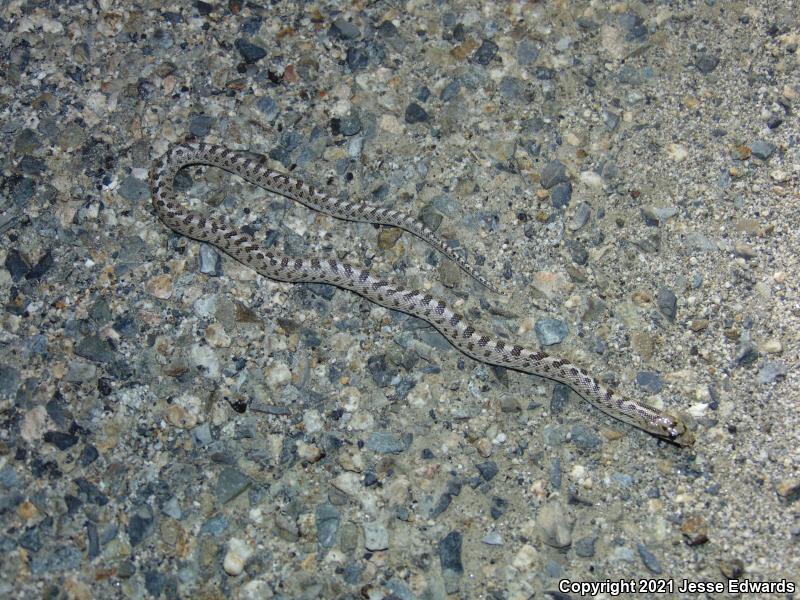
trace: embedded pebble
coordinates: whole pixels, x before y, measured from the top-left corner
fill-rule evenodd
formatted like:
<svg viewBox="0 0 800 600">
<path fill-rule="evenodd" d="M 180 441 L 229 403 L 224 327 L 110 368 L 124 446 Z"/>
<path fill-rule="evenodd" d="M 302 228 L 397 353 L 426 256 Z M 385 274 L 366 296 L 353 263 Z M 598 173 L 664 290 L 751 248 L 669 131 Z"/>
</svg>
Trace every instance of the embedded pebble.
<svg viewBox="0 0 800 600">
<path fill-rule="evenodd" d="M 219 375 L 220 365 L 219 360 L 213 349 L 206 345 L 195 344 L 190 348 L 189 359 L 192 366 L 196 368 L 199 373 L 210 379 L 217 378 Z"/>
<path fill-rule="evenodd" d="M 548 317 L 537 320 L 534 328 L 538 341 L 544 346 L 557 344 L 562 342 L 567 337 L 569 330 L 566 324 L 562 321 Z"/>
<path fill-rule="evenodd" d="M 492 531 L 485 535 L 481 540 L 481 542 L 488 545 L 497 546 L 504 546 L 504 541 L 502 535 L 495 531 Z"/>
<path fill-rule="evenodd" d="M 751 149 L 753 156 L 761 160 L 767 160 L 770 158 L 777 148 L 774 144 L 768 142 L 762 141 L 758 141 L 751 144 Z"/>
<path fill-rule="evenodd" d="M 223 560 L 223 567 L 226 573 L 231 576 L 237 576 L 241 574 L 247 561 L 253 555 L 253 548 L 245 541 L 239 538 L 231 538 L 228 542 L 228 549 Z"/>
<path fill-rule="evenodd" d="M 652 573 L 657 575 L 662 573 L 662 569 L 655 555 L 642 543 L 637 543 L 637 549 L 641 559 L 646 568 Z"/>
<path fill-rule="evenodd" d="M 583 537 L 575 541 L 572 546 L 577 556 L 584 558 L 592 558 L 595 554 L 595 547 L 597 536 L 589 536 Z"/>
<path fill-rule="evenodd" d="M 280 362 L 282 363 L 275 363 L 268 368 L 265 373 L 267 383 L 272 389 L 280 388 L 291 382 L 291 372 L 287 364 Z"/>
<path fill-rule="evenodd" d="M 665 316 L 672 321 L 674 321 L 677 313 L 677 298 L 674 292 L 663 286 L 658 289 L 657 296 L 657 304 L 660 312 Z"/>
<path fill-rule="evenodd" d="M 566 166 L 559 161 L 555 160 L 548 163 L 542 170 L 540 174 L 540 184 L 546 189 L 550 189 L 558 184 L 567 183 L 569 182 L 566 172 Z"/>
<path fill-rule="evenodd" d="M 766 384 L 773 383 L 787 376 L 789 370 L 786 364 L 780 361 L 766 361 L 760 368 L 757 375 L 757 381 L 761 384 Z"/>
<path fill-rule="evenodd" d="M 216 488 L 216 496 L 220 503 L 224 504 L 232 500 L 249 488 L 252 482 L 249 478 L 237 469 L 230 467 L 226 467 L 220 473 L 217 479 Z"/>
<path fill-rule="evenodd" d="M 658 394 L 663 388 L 663 382 L 660 375 L 658 373 L 647 371 L 643 371 L 636 374 L 636 384 L 645 391 L 652 394 Z"/>
<path fill-rule="evenodd" d="M 147 292 L 157 298 L 165 300 L 171 298 L 173 291 L 173 281 L 171 276 L 167 275 L 160 275 L 149 279 L 145 285 Z"/>
<path fill-rule="evenodd" d="M 572 541 L 572 523 L 566 514 L 562 505 L 557 502 L 551 502 L 542 506 L 539 511 L 536 521 L 541 540 L 543 543 L 556 548 L 565 548 L 571 545 Z"/>
<path fill-rule="evenodd" d="M 389 533 L 385 526 L 379 523 L 364 523 L 364 536 L 365 540 L 364 544 L 366 549 L 372 551 L 381 551 L 389 548 Z"/>
</svg>

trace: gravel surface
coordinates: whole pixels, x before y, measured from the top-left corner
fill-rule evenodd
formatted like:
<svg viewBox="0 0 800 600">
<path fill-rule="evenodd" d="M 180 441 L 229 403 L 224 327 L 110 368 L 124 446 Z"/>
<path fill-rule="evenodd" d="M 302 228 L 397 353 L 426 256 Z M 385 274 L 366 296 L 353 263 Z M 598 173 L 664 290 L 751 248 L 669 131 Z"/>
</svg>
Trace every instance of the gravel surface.
<svg viewBox="0 0 800 600">
<path fill-rule="evenodd" d="M 800 566 L 800 201 L 800 41 L 797 2 L 376 2 L 59 2 L 7 0 L 0 8 L 1 314 L 0 347 L 0 596 L 19 598 L 578 598 L 563 582 L 664 580 L 676 590 L 648 597 L 678 597 L 681 582 L 798 582 Z M 281 253 L 334 255 L 452 299 L 478 326 L 571 359 L 630 395 L 686 416 L 698 440 L 693 448 L 676 448 L 601 414 L 561 384 L 473 362 L 425 323 L 330 286 L 272 283 L 211 248 L 173 233 L 154 216 L 147 170 L 171 143 L 186 140 L 220 143 L 257 154 L 332 193 L 408 210 L 452 242 L 503 294 L 485 290 L 425 244 L 395 230 L 333 220 L 215 169 L 185 168 L 175 186 L 197 208 L 223 215 Z"/>
</svg>

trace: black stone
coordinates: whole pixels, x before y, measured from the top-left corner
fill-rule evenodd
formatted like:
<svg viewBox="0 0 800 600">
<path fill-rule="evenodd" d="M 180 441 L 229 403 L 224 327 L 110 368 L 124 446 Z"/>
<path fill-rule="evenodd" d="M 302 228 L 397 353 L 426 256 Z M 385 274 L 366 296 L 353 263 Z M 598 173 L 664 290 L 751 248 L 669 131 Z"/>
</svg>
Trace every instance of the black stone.
<svg viewBox="0 0 800 600">
<path fill-rule="evenodd" d="M 476 467 L 483 478 L 487 482 L 491 480 L 496 476 L 499 471 L 497 464 L 493 461 L 487 461 L 482 463 L 476 464 Z"/>
<path fill-rule="evenodd" d="M 720 60 L 717 56 L 710 54 L 703 54 L 698 56 L 695 62 L 695 66 L 702 74 L 708 74 L 715 70 L 718 65 Z"/>
<path fill-rule="evenodd" d="M 429 114 L 420 106 L 416 103 L 412 101 L 408 106 L 405 112 L 405 119 L 406 123 L 412 124 L 429 121 Z"/>
<path fill-rule="evenodd" d="M 234 45 L 239 52 L 246 64 L 252 64 L 264 58 L 267 54 L 266 50 L 247 41 L 242 38 L 240 38 L 235 41 Z"/>
<path fill-rule="evenodd" d="M 472 57 L 473 61 L 484 66 L 489 64 L 496 55 L 499 49 L 499 46 L 490 40 L 483 40 L 482 44 L 475 52 Z"/>
<path fill-rule="evenodd" d="M 25 258 L 15 249 L 8 251 L 4 264 L 5 268 L 10 272 L 13 281 L 19 281 L 28 274 L 31 269 L 31 266 Z"/>
<path fill-rule="evenodd" d="M 52 444 L 62 451 L 74 446 L 79 440 L 77 436 L 62 432 L 56 431 L 47 431 L 43 436 L 43 440 L 48 443 Z"/>
<path fill-rule="evenodd" d="M 454 531 L 447 534 L 438 544 L 439 555 L 441 567 L 443 571 L 447 570 L 459 574 L 463 574 L 463 567 L 461 555 L 462 541 L 462 533 Z"/>
</svg>

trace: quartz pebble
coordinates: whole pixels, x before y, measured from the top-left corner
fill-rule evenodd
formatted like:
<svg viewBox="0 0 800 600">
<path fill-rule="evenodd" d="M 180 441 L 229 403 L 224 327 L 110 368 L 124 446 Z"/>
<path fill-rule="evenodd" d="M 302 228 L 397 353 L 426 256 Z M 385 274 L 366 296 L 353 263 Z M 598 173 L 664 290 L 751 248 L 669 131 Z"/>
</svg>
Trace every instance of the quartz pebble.
<svg viewBox="0 0 800 600">
<path fill-rule="evenodd" d="M 253 555 L 253 550 L 247 542 L 239 538 L 231 538 L 228 542 L 228 549 L 223 560 L 223 567 L 226 573 L 231 576 L 237 576 L 241 574 L 247 561 Z"/>
</svg>

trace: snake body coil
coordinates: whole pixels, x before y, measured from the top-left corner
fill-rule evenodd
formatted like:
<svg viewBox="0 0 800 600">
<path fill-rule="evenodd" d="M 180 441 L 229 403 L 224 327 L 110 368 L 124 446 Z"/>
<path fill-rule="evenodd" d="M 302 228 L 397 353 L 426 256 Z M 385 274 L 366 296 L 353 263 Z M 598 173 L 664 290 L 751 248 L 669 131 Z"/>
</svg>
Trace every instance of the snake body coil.
<svg viewBox="0 0 800 600">
<path fill-rule="evenodd" d="M 476 271 L 439 236 L 412 217 L 399 211 L 332 197 L 293 177 L 267 168 L 264 159 L 257 159 L 221 146 L 201 143 L 187 143 L 173 146 L 154 165 L 150 177 L 153 204 L 162 221 L 179 234 L 211 244 L 265 276 L 279 281 L 327 283 L 353 291 L 382 306 L 402 311 L 427 321 L 440 332 L 458 349 L 476 360 L 540 376 L 564 383 L 605 413 L 661 438 L 682 446 L 692 445 L 694 438 L 680 420 L 655 408 L 621 396 L 601 384 L 585 371 L 566 360 L 504 341 L 495 336 L 477 331 L 445 302 L 422 291 L 405 289 L 364 269 L 332 259 L 315 257 L 291 258 L 261 247 L 250 235 L 232 226 L 185 208 L 176 202 L 173 191 L 173 177 L 184 166 L 197 164 L 219 167 L 269 191 L 291 198 L 314 210 L 346 220 L 382 224 L 399 227 L 419 237 L 446 255 L 482 284 L 492 288 Z"/>
</svg>

